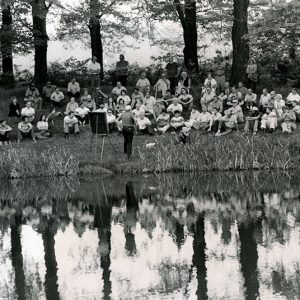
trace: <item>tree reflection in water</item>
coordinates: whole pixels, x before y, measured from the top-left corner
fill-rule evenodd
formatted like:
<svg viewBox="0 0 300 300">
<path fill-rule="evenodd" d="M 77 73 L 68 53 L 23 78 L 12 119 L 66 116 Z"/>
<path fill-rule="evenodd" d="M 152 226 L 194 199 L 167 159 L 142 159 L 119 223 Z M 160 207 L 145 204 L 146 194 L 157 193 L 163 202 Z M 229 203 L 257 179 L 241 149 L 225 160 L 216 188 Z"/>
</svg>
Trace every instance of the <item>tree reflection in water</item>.
<svg viewBox="0 0 300 300">
<path fill-rule="evenodd" d="M 133 294 L 143 298 L 159 298 L 168 295 L 174 298 L 205 299 L 211 298 L 246 299 L 269 298 L 277 294 L 284 295 L 288 300 L 300 294 L 300 244 L 299 228 L 300 210 L 298 182 L 281 174 L 235 174 L 204 174 L 194 177 L 180 175 L 142 178 L 125 181 L 121 179 L 56 179 L 50 182 L 39 181 L 35 182 L 30 181 L 4 182 L 0 194 L 0 231 L 5 243 L 10 237 L 11 247 L 10 261 L 14 271 L 14 278 L 5 286 L 0 282 L 0 295 L 5 290 L 14 290 L 17 299 L 25 299 L 32 291 L 26 280 L 32 275 L 24 266 L 24 256 L 21 236 L 23 226 L 30 225 L 38 234 L 43 246 L 45 269 L 45 276 L 38 274 L 33 278 L 41 278 L 46 299 L 56 299 L 65 298 L 64 290 L 71 286 L 70 299 L 80 299 L 80 295 L 88 295 L 96 299 L 130 298 Z M 62 276 L 60 262 L 62 239 L 56 240 L 58 234 L 66 240 L 74 241 L 67 252 L 73 272 Z M 92 285 L 75 286 L 70 283 L 78 270 L 87 276 L 92 274 L 96 281 L 94 290 L 89 289 Z M 216 277 L 209 268 L 217 269 L 234 262 L 241 266 L 230 273 L 224 271 L 221 289 Z M 86 249 L 95 242 L 98 250 L 94 257 Z M 82 251 L 75 251 L 80 240 L 84 240 L 86 244 Z M 2 245 L 0 255 L 8 265 Z M 77 256 L 73 253 L 85 253 L 85 257 Z M 85 268 L 80 265 L 89 263 Z M 79 261 L 78 269 L 75 262 Z M 91 255 L 92 260 L 86 260 Z"/>
</svg>

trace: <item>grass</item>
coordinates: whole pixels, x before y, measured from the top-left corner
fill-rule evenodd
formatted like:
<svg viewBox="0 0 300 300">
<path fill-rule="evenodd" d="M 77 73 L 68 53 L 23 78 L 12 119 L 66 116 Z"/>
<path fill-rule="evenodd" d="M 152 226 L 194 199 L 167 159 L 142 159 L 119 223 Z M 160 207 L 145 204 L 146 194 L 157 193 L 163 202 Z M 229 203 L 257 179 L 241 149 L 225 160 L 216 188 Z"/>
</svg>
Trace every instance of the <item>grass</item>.
<svg viewBox="0 0 300 300">
<path fill-rule="evenodd" d="M 192 141 L 191 145 L 174 145 L 175 137 L 168 134 L 160 136 L 135 136 L 133 145 L 134 151 L 133 156 L 129 161 L 123 153 L 123 138 L 115 134 L 110 136 L 110 141 L 105 138 L 103 162 L 101 159 L 102 137 L 98 136 L 93 137 L 88 126 L 82 127 L 79 139 L 71 136 L 69 140 L 65 140 L 62 133 L 63 123 L 63 116 L 57 119 L 53 129 L 54 137 L 34 143 L 26 140 L 20 144 L 16 144 L 16 129 L 12 133 L 13 144 L 0 147 L 0 177 L 13 178 L 66 176 L 75 174 L 82 175 L 92 175 L 117 173 L 126 174 L 179 172 L 196 172 L 212 170 L 217 171 L 248 170 L 299 170 L 300 154 L 300 130 L 295 131 L 292 136 L 284 136 L 279 130 L 271 135 L 245 136 L 239 132 L 218 138 L 197 132 L 191 134 Z M 0 106 L 2 114 L 6 116 L 9 101 L 12 91 L 1 91 L 0 96 L 2 100 Z M 18 122 L 9 120 L 8 124 L 15 129 Z M 17 90 L 12 94 L 24 95 L 24 89 Z M 145 146 L 149 143 L 155 143 L 155 147 L 149 149 Z"/>
</svg>

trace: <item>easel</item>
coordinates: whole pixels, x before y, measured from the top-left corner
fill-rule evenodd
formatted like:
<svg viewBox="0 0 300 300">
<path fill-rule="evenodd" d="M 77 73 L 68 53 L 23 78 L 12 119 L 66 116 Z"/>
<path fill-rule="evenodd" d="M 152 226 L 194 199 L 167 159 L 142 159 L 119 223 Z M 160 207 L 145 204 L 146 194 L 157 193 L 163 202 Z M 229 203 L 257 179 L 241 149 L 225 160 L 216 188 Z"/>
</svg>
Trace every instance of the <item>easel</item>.
<svg viewBox="0 0 300 300">
<path fill-rule="evenodd" d="M 105 143 L 105 138 L 107 138 L 115 154 L 116 154 L 115 148 L 114 147 L 109 136 L 109 128 L 108 126 L 106 116 L 105 118 L 105 122 L 104 133 L 99 133 L 99 119 L 98 121 L 99 116 L 97 113 L 95 116 L 96 128 L 95 132 L 93 132 L 91 122 L 90 122 L 92 133 L 91 146 L 92 148 L 92 143 L 93 145 L 95 134 L 96 136 L 96 144 L 94 149 L 95 155 L 94 153 L 95 157 L 97 153 L 98 135 L 102 137 L 101 156 L 101 163 L 103 160 L 104 149 Z"/>
</svg>

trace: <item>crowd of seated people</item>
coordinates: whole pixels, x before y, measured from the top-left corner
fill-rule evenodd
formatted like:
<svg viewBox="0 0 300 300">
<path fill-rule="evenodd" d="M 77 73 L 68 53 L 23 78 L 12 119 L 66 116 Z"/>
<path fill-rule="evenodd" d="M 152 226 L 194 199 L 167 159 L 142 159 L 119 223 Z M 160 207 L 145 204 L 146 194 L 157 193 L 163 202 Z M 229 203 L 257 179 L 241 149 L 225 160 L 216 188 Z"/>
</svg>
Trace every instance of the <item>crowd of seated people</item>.
<svg viewBox="0 0 300 300">
<path fill-rule="evenodd" d="M 108 96 L 97 86 L 93 97 L 86 88 L 82 90 L 75 78 L 71 80 L 67 87 L 66 97 L 60 89 L 47 82 L 40 97 L 38 89 L 32 83 L 28 88 L 24 97 L 25 107 L 21 108 L 16 97 L 12 97 L 9 109 L 9 118 L 23 118 L 18 127 L 18 143 L 27 137 L 33 140 L 51 137 L 51 124 L 58 115 L 57 108 L 64 109 L 63 131 L 67 139 L 72 131 L 77 137 L 81 127 L 89 123 L 89 112 L 99 112 L 106 113 L 109 132 L 122 132 L 122 121 L 119 116 L 125 111 L 131 111 L 136 127 L 137 133 L 151 135 L 179 132 L 183 137 L 192 130 L 205 132 L 218 136 L 223 136 L 235 130 L 239 130 L 256 135 L 258 131 L 272 133 L 278 128 L 289 135 L 297 127 L 296 123 L 300 121 L 300 96 L 294 87 L 284 100 L 281 94 L 263 89 L 262 94 L 258 96 L 251 88 L 246 88 L 241 81 L 237 86 L 230 87 L 229 81 L 223 84 L 223 89 L 217 88 L 218 84 L 212 73 L 208 73 L 202 87 L 194 87 L 200 96 L 197 100 L 192 94 L 192 82 L 187 72 L 180 73 L 173 93 L 170 88 L 170 82 L 166 71 L 162 71 L 158 81 L 152 86 L 144 71 L 142 72 L 131 95 L 119 80 Z M 9 143 L 9 134 L 12 129 L 5 121 L 1 119 L 0 128 L 0 142 L 5 144 Z M 36 111 L 40 110 L 45 102 L 52 104 L 49 114 L 44 114 L 36 119 Z"/>
</svg>

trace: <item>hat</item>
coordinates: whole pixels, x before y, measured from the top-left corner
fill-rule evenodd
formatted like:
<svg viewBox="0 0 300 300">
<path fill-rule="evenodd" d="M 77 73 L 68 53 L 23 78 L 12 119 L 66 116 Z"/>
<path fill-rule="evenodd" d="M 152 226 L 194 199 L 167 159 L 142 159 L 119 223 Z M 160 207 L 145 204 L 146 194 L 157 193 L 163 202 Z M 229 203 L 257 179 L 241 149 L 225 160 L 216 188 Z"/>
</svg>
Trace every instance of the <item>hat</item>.
<svg viewBox="0 0 300 300">
<path fill-rule="evenodd" d="M 128 111 L 132 110 L 131 109 L 131 107 L 132 106 L 129 105 L 125 106 L 125 110 Z"/>
<path fill-rule="evenodd" d="M 259 109 L 258 108 L 254 106 L 254 107 L 251 108 L 252 111 L 258 111 Z"/>
</svg>

